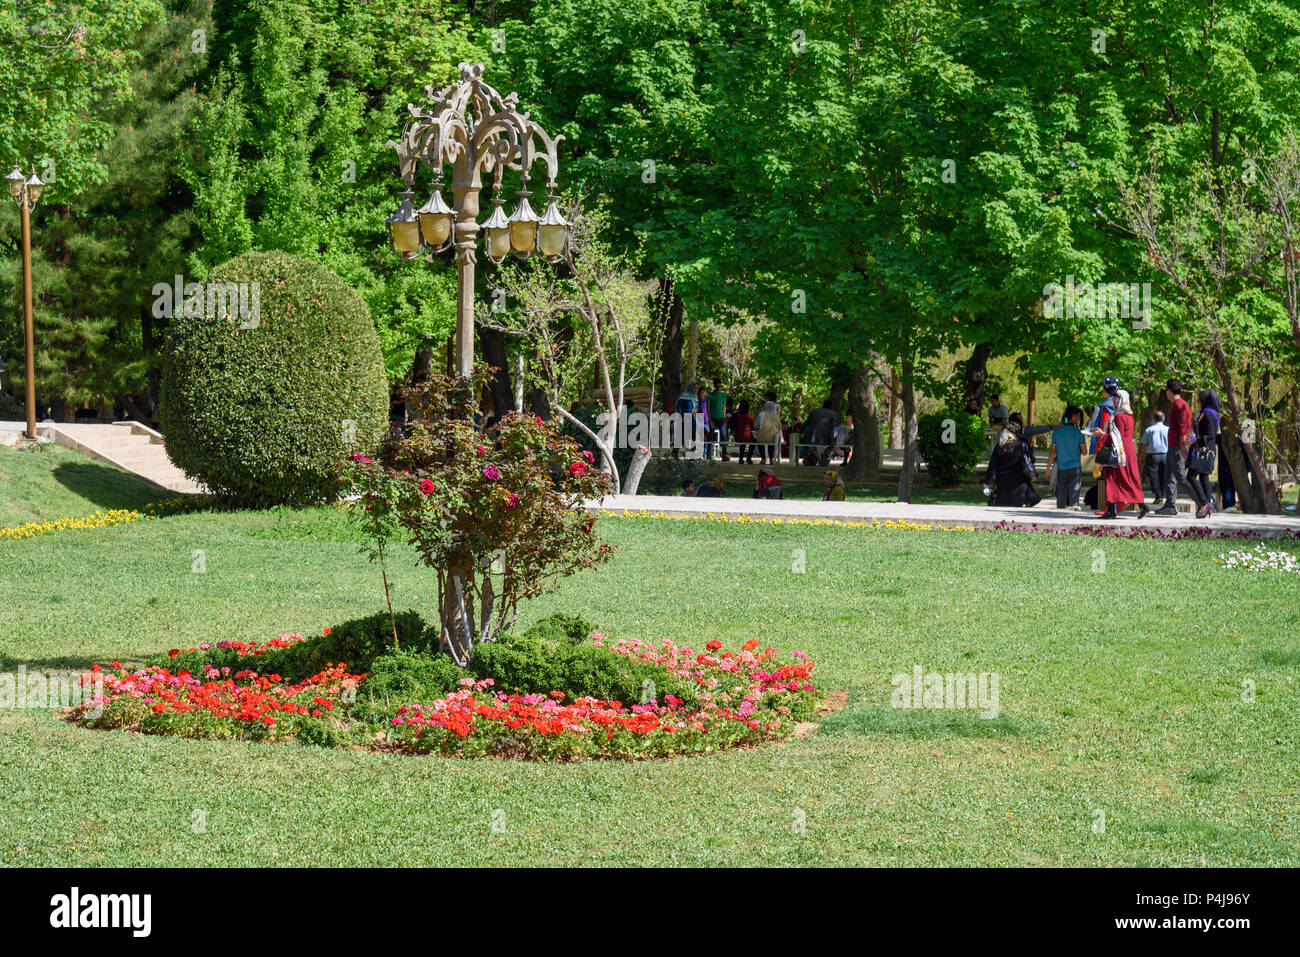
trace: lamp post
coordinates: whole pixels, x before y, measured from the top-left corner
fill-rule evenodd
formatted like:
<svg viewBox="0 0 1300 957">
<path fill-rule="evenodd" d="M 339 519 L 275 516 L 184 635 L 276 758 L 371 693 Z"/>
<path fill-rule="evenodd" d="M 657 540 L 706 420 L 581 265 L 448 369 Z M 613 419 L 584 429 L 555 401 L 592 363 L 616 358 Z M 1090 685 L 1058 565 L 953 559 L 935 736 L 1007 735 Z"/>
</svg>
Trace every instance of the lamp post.
<svg viewBox="0 0 1300 957">
<path fill-rule="evenodd" d="M 455 248 L 457 267 L 457 375 L 468 377 L 473 369 L 474 283 L 477 234 L 486 233 L 485 252 L 491 262 L 499 264 L 512 252 L 522 260 L 535 252 L 552 262 L 562 257 L 570 225 L 556 207 L 557 146 L 564 136 L 550 137 L 528 114 L 518 112 L 516 92 L 504 97 L 481 80 L 484 65 L 460 63 L 460 79 L 438 93 L 426 86 L 427 104 L 407 106 L 410 116 L 399 141 L 388 141 L 398 154 L 400 175 L 405 185 L 399 210 L 387 222 L 392 246 L 405 260 L 413 260 L 426 248 L 433 253 Z M 529 202 L 531 170 L 539 160 L 546 164 L 547 207 L 539 218 Z M 503 175 L 506 169 L 520 172 L 517 208 L 508 217 L 504 212 Z M 477 221 L 483 173 L 493 176 L 493 212 L 482 224 Z M 421 167 L 432 171 L 432 194 L 418 210 L 414 203 L 416 173 Z M 451 164 L 454 209 L 445 203 L 441 190 L 445 164 Z"/>
<path fill-rule="evenodd" d="M 21 211 L 21 234 L 25 328 L 26 380 L 26 400 L 27 438 L 34 441 L 36 437 L 35 422 L 36 403 L 35 396 L 34 333 L 30 225 L 30 214 L 37 202 L 44 184 L 34 173 L 26 180 L 16 164 L 13 171 L 5 177 L 11 194 Z"/>
</svg>

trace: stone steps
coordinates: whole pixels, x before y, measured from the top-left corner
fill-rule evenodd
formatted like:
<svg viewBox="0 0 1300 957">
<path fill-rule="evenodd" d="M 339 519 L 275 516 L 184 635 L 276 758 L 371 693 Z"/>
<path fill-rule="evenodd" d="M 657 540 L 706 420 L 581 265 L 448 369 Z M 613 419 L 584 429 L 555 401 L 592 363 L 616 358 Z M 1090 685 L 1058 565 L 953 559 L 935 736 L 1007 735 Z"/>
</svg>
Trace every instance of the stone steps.
<svg viewBox="0 0 1300 957">
<path fill-rule="evenodd" d="M 131 421 L 111 424 L 55 424 L 47 426 L 60 444 L 91 457 L 123 469 L 164 490 L 182 493 L 194 493 L 204 491 L 200 485 L 187 477 L 168 457 L 161 435 L 145 426 Z"/>
</svg>

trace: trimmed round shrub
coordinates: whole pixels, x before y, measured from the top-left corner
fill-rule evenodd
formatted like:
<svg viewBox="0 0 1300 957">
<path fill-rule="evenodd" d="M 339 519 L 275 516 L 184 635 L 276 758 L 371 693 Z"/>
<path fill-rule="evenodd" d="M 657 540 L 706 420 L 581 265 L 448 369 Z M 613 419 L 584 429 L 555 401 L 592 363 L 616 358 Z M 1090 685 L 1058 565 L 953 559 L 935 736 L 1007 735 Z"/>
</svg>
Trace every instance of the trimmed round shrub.
<svg viewBox="0 0 1300 957">
<path fill-rule="evenodd" d="M 959 412 L 937 412 L 920 417 L 918 421 L 918 452 L 928 471 L 935 486 L 946 487 L 954 485 L 966 478 L 974 471 L 986 447 L 982 420 L 976 415 L 963 411 Z"/>
<path fill-rule="evenodd" d="M 168 454 L 176 465 L 216 494 L 242 505 L 304 504 L 335 495 L 342 464 L 351 451 L 375 449 L 387 429 L 388 388 L 378 336 L 364 301 L 341 278 L 317 263 L 280 251 L 246 253 L 211 270 L 200 294 L 175 305 L 163 356 L 160 417 Z"/>
</svg>

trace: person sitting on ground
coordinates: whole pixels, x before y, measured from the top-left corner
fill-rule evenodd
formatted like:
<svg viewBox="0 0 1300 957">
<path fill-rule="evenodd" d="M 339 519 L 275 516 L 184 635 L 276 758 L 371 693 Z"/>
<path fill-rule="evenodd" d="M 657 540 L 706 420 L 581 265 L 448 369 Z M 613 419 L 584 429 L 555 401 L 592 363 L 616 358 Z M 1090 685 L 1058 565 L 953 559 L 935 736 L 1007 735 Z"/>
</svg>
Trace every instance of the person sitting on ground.
<svg viewBox="0 0 1300 957">
<path fill-rule="evenodd" d="M 996 490 L 991 503 L 999 506 L 1032 507 L 1040 502 L 1041 498 L 1031 483 L 1036 474 L 1032 448 L 1022 437 L 1023 426 L 1018 414 L 1008 415 L 1006 427 L 1000 433 L 991 456 L 984 480 L 985 494 L 989 494 L 991 488 Z"/>
<path fill-rule="evenodd" d="M 697 492 L 696 486 L 693 480 L 689 479 L 684 479 L 682 483 L 682 492 L 679 494 L 684 497 L 696 496 Z"/>
<path fill-rule="evenodd" d="M 782 499 L 782 486 L 779 480 L 767 469 L 759 469 L 753 497 L 767 499 Z"/>
<path fill-rule="evenodd" d="M 695 497 L 725 497 L 725 478 L 722 476 L 717 476 L 700 484 L 695 493 Z"/>
<path fill-rule="evenodd" d="M 844 484 L 837 471 L 827 470 L 824 474 L 825 487 L 822 501 L 844 501 L 846 492 Z"/>
</svg>

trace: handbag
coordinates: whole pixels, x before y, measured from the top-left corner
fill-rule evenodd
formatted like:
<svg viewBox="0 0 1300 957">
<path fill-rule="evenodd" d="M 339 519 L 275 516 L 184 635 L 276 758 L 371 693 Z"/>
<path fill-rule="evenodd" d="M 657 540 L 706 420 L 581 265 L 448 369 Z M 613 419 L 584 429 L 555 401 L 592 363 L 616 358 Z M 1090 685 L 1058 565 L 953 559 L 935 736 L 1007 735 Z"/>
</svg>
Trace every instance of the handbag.
<svg viewBox="0 0 1300 957">
<path fill-rule="evenodd" d="M 1118 454 L 1115 448 L 1111 445 L 1107 445 L 1098 449 L 1095 455 L 1095 463 L 1097 466 L 1108 467 L 1118 466 Z"/>
<path fill-rule="evenodd" d="M 1208 474 L 1214 470 L 1216 453 L 1215 449 L 1206 444 L 1204 435 L 1198 437 L 1190 452 L 1187 467 L 1189 471 Z M 1219 416 L 1211 410 L 1203 410 L 1197 418 L 1197 428 L 1201 417 L 1208 411 L 1214 414 L 1217 426 Z"/>
<path fill-rule="evenodd" d="M 1191 451 L 1188 462 L 1188 471 L 1208 474 L 1214 470 L 1216 453 L 1214 449 L 1207 447 L 1199 442 Z"/>
</svg>

